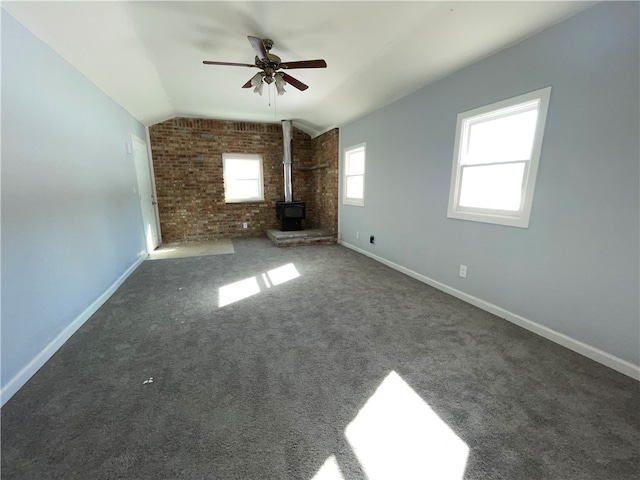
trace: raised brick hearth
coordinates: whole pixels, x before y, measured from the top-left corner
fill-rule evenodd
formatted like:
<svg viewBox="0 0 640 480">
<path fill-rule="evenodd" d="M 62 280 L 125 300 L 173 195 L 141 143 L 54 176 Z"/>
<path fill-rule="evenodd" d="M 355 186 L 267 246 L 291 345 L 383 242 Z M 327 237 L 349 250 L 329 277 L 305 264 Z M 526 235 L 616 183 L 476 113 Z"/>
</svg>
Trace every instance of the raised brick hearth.
<svg viewBox="0 0 640 480">
<path fill-rule="evenodd" d="M 272 243 L 279 247 L 314 245 L 324 245 L 336 243 L 336 235 L 327 230 L 319 229 L 314 229 L 295 231 L 283 231 L 275 229 L 267 230 L 267 236 Z"/>
</svg>

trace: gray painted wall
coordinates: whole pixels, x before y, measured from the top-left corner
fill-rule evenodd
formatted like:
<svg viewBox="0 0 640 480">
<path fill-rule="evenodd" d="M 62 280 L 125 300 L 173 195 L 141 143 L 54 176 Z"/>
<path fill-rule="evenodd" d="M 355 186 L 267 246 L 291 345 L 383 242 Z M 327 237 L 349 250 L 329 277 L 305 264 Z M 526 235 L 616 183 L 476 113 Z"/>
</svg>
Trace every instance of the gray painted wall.
<svg viewBox="0 0 640 480">
<path fill-rule="evenodd" d="M 2 78 L 1 263 L 1 308 L 2 388 L 33 359 L 138 260 L 145 250 L 142 223 L 133 156 L 126 153 L 125 142 L 131 141 L 131 132 L 145 139 L 145 128 L 45 44 L 44 44 L 2 9 Z"/>
<path fill-rule="evenodd" d="M 341 206 L 340 233 L 343 241 L 637 365 L 640 361 L 639 279 L 640 219 L 639 104 L 640 100 L 639 3 L 603 3 L 341 128 L 341 148 L 367 142 L 365 207 Z M 446 218 L 457 113 L 547 86 L 553 86 L 529 229 L 523 229 Z M 457 275 L 460 263 L 469 266 L 466 280 Z M 377 236 L 375 246 L 367 242 L 370 234 Z"/>
</svg>

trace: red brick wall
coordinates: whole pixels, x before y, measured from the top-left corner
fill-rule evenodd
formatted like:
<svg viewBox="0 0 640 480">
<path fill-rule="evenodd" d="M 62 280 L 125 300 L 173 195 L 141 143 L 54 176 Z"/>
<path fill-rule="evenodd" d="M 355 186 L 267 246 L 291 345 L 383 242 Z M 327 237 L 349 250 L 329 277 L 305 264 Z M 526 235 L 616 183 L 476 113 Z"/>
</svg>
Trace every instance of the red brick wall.
<svg viewBox="0 0 640 480">
<path fill-rule="evenodd" d="M 311 171 L 312 175 L 310 197 L 314 199 L 315 204 L 314 221 L 316 226 L 330 231 L 337 235 L 338 227 L 338 188 L 339 174 L 338 170 L 339 160 L 339 129 L 333 129 L 311 140 L 311 155 L 315 169 Z"/>
<path fill-rule="evenodd" d="M 163 242 L 197 241 L 248 236 L 264 236 L 267 229 L 280 228 L 275 213 L 275 202 L 284 199 L 282 155 L 282 125 L 201 119 L 175 118 L 150 127 L 150 137 Z M 292 145 L 293 179 L 293 198 L 307 203 L 307 218 L 304 223 L 305 228 L 324 227 L 337 231 L 337 130 L 333 131 L 335 136 L 335 158 L 331 160 L 335 165 L 335 201 L 326 200 L 331 196 L 327 190 L 333 182 L 327 180 L 331 175 L 326 174 L 330 169 L 313 169 L 316 165 L 328 163 L 332 150 L 332 141 L 322 140 L 327 134 L 312 140 L 308 135 L 294 128 Z M 225 204 L 222 159 L 222 153 L 260 154 L 263 158 L 264 191 L 265 201 L 256 203 Z M 243 229 L 242 222 L 248 222 L 248 229 Z M 335 207 L 335 214 L 329 211 Z"/>
</svg>

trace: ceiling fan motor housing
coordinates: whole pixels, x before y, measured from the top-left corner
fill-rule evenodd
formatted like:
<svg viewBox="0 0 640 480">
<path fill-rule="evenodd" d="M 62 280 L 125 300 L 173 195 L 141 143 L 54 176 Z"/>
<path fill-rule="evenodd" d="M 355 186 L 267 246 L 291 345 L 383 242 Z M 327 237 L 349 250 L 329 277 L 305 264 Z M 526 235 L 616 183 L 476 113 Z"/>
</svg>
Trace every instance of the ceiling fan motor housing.
<svg viewBox="0 0 640 480">
<path fill-rule="evenodd" d="M 263 69 L 269 67 L 274 69 L 278 69 L 281 62 L 281 58 L 274 54 L 268 53 L 269 60 L 270 61 L 266 62 L 262 60 L 257 56 L 255 58 L 255 63 L 257 67 Z"/>
</svg>

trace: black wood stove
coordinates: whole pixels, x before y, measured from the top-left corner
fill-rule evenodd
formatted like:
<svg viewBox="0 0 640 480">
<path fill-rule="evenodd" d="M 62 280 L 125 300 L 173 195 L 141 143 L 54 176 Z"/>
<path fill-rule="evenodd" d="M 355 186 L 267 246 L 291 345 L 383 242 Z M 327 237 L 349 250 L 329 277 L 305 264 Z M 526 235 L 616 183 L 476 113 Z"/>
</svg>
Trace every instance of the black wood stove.
<svg viewBox="0 0 640 480">
<path fill-rule="evenodd" d="M 281 223 L 281 231 L 294 231 L 303 230 L 302 221 L 305 217 L 305 203 L 296 201 L 286 202 L 288 201 L 278 201 L 276 204 L 276 212 L 277 218 Z"/>
</svg>

